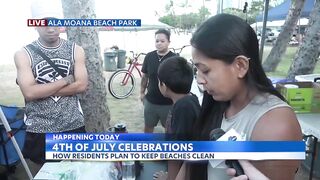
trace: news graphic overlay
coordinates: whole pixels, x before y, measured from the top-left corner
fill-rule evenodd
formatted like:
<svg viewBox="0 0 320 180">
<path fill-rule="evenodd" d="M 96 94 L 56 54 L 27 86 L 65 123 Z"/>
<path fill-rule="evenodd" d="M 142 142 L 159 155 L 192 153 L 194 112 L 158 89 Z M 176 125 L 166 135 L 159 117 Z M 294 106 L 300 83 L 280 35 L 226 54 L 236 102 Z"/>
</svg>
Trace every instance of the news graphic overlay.
<svg viewBox="0 0 320 180">
<path fill-rule="evenodd" d="M 277 159 L 305 159 L 305 143 L 302 141 L 164 141 L 164 134 L 146 134 L 128 133 L 92 134 L 88 133 L 74 134 L 47 133 L 46 136 L 46 160 L 74 160 L 109 161 L 138 160 L 222 160 L 245 159 L 254 160 Z M 223 136 L 228 136 L 229 131 Z M 233 135 L 226 138 L 234 138 Z"/>
<path fill-rule="evenodd" d="M 218 128 L 212 130 L 209 135 L 209 139 L 215 141 L 220 141 L 224 140 L 233 141 L 241 141 L 245 139 L 245 138 L 232 129 L 226 134 L 224 130 L 220 128 Z M 244 170 L 243 169 L 238 161 L 239 160 L 226 160 L 225 163 L 228 167 L 235 169 L 236 173 L 235 175 L 236 177 L 244 174 Z M 210 164 L 220 162 L 216 160 L 212 161 L 209 161 Z"/>
<path fill-rule="evenodd" d="M 63 19 L 50 18 L 46 19 L 28 19 L 27 22 L 27 26 L 32 27 L 102 27 L 106 26 L 113 27 L 140 27 L 141 25 L 141 19 Z"/>
</svg>

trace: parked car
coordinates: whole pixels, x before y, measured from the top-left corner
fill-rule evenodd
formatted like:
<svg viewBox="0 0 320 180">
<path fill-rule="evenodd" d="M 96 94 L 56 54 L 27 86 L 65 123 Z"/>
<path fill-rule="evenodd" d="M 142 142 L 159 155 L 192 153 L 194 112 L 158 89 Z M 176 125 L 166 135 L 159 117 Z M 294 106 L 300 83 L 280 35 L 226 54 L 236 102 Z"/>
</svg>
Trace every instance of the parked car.
<svg viewBox="0 0 320 180">
<path fill-rule="evenodd" d="M 267 33 L 266 41 L 269 42 L 274 42 L 277 38 L 279 36 L 280 32 L 279 30 L 271 29 L 267 28 L 266 35 Z"/>
<path fill-rule="evenodd" d="M 265 41 L 268 42 L 275 42 L 275 41 L 280 33 L 280 30 L 278 30 L 267 28 L 266 31 L 266 36 Z M 257 37 L 260 42 L 261 37 L 261 33 L 259 30 L 257 33 Z"/>
</svg>

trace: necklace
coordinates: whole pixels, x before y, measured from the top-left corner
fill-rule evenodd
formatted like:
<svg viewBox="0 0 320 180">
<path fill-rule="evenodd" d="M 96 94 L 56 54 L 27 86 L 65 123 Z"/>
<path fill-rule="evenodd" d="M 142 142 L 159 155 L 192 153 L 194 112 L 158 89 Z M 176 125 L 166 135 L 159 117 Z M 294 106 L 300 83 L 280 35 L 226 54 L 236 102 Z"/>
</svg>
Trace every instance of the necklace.
<svg viewBox="0 0 320 180">
<path fill-rule="evenodd" d="M 169 51 L 161 57 L 157 52 L 158 61 L 161 62 L 161 61 L 169 52 Z"/>
<path fill-rule="evenodd" d="M 162 57 L 157 54 L 158 58 L 158 61 L 161 62 L 161 61 L 165 56 L 166 55 L 162 56 Z"/>
</svg>

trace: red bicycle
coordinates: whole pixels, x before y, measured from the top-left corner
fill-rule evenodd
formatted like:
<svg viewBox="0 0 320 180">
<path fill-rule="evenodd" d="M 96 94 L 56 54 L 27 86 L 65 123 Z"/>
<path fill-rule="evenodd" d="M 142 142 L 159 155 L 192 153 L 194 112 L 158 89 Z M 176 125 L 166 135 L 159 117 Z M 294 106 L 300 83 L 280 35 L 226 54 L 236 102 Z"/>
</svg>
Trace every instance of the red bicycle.
<svg viewBox="0 0 320 180">
<path fill-rule="evenodd" d="M 108 83 L 108 87 L 110 94 L 114 97 L 118 99 L 123 99 L 128 97 L 132 94 L 134 90 L 136 85 L 136 81 L 134 76 L 133 74 L 133 70 L 136 69 L 140 77 L 142 76 L 141 70 L 140 70 L 139 66 L 142 66 L 142 64 L 138 62 L 140 56 L 143 55 L 147 55 L 144 53 L 139 53 L 138 55 L 133 52 L 134 51 L 129 51 L 132 53 L 132 58 L 129 59 L 129 65 L 128 69 L 117 70 L 117 71 L 112 74 L 110 78 Z"/>
</svg>

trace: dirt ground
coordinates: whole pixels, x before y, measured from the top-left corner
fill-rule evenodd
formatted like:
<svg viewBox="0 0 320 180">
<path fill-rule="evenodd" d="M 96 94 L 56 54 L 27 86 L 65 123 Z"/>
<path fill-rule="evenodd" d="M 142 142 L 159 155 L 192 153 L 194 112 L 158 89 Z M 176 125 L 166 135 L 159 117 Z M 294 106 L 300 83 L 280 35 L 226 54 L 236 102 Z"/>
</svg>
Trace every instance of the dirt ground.
<svg viewBox="0 0 320 180">
<path fill-rule="evenodd" d="M 132 95 L 127 98 L 123 99 L 117 99 L 111 96 L 109 92 L 108 91 L 108 95 L 107 99 L 109 110 L 110 108 L 111 118 L 110 125 L 112 126 L 117 123 L 125 123 L 129 132 L 143 132 L 144 125 L 143 112 L 143 105 L 139 97 L 140 83 L 141 79 L 137 73 L 138 72 L 134 72 L 134 75 L 136 79 L 136 86 Z M 160 124 L 159 122 L 158 125 L 155 129 L 155 132 L 160 132 L 158 133 L 164 132 L 164 130 Z M 109 77 L 111 76 L 113 72 L 105 72 L 106 81 L 108 81 Z"/>
</svg>

